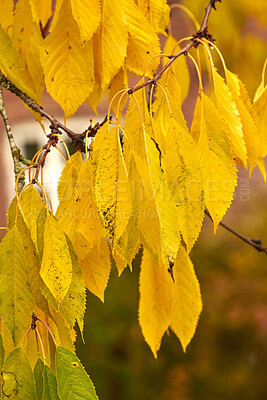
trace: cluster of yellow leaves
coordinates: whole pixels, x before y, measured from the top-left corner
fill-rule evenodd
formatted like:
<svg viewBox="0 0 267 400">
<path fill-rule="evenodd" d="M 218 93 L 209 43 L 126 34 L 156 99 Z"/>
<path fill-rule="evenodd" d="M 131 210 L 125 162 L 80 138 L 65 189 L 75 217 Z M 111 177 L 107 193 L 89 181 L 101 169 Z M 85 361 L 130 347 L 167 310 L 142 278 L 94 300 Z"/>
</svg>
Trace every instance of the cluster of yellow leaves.
<svg viewBox="0 0 267 400">
<path fill-rule="evenodd" d="M 59 344 L 71 348 L 73 340 L 72 328 L 76 319 L 82 330 L 84 306 L 84 286 L 103 301 L 113 258 L 120 275 L 132 262 L 139 250 L 143 249 L 140 278 L 139 320 L 145 339 L 156 357 L 162 337 L 169 328 L 173 330 L 185 349 L 193 336 L 202 307 L 200 291 L 189 254 L 201 230 L 205 206 L 209 211 L 216 229 L 231 203 L 237 182 L 237 165 L 253 170 L 258 165 L 265 179 L 264 157 L 267 153 L 266 133 L 266 86 L 263 77 L 252 105 L 244 86 L 238 77 L 226 69 L 224 79 L 211 64 L 213 91 L 210 97 L 200 88 L 190 131 L 180 108 L 189 90 L 189 75 L 186 58 L 178 58 L 152 90 L 148 100 L 144 88 L 131 94 L 123 126 L 118 119 L 112 129 L 108 122 L 100 128 L 92 141 L 89 159 L 83 160 L 80 153 L 76 153 L 66 162 L 58 186 L 59 205 L 54 217 L 48 210 L 41 198 L 32 186 L 23 191 L 17 204 L 13 202 L 9 211 L 9 230 L 0 247 L 0 310 L 3 320 L 2 334 L 7 349 L 20 343 L 27 329 L 31 315 L 34 310 L 48 322 Z M 43 89 L 35 81 L 44 75 L 47 89 L 64 110 L 66 117 L 74 113 L 82 102 L 86 101 L 95 109 L 102 92 L 109 87 L 112 95 L 127 84 L 127 72 L 144 73 L 147 62 L 160 51 L 157 33 L 163 33 L 168 20 L 168 8 L 165 1 L 126 0 L 121 2 L 108 0 L 88 2 L 81 0 L 65 0 L 57 1 L 49 34 L 42 40 L 38 22 L 45 26 L 51 14 L 51 2 L 19 0 L 14 13 L 10 11 L 10 23 L 3 24 L 0 33 L 0 67 L 18 87 L 38 100 Z M 175 40 L 169 35 L 163 53 L 168 54 L 178 51 Z M 33 21 L 24 30 L 25 19 L 21 11 L 26 8 Z M 145 71 L 151 76 L 157 65 L 155 58 Z M 41 56 L 32 65 L 31 55 L 34 50 Z M 46 349 L 51 351 L 47 333 L 44 332 Z M 27 40 L 33 44 L 28 46 L 29 56 L 25 50 Z M 12 18 L 18 21 L 12 26 Z M 29 342 L 29 353 L 33 350 Z"/>
<path fill-rule="evenodd" d="M 2 241 L 0 247 L 0 272 L 1 287 L 0 291 L 1 333 L 6 356 L 15 348 L 21 345 L 24 337 L 32 321 L 31 317 L 33 312 L 49 327 L 55 338 L 58 345 L 74 350 L 73 344 L 75 339 L 74 325 L 76 320 L 82 332 L 83 326 L 83 317 L 85 309 L 85 289 L 83 283 L 82 269 L 69 238 L 65 234 L 57 219 L 51 215 L 36 189 L 31 185 L 21 194 L 19 204 L 16 198 L 12 201 L 8 213 L 8 232 Z M 47 361 L 53 363 L 55 348 L 47 328 L 39 321 L 38 328 Z M 37 362 L 38 354 L 33 331 L 27 337 L 24 344 L 25 351 L 32 366 Z"/>
<path fill-rule="evenodd" d="M 18 0 L 14 11 L 14 0 L 1 0 L 0 31 L 0 67 L 3 73 L 9 77 L 14 84 L 40 104 L 44 87 L 43 75 L 47 90 L 62 108 L 67 118 L 74 113 L 85 100 L 95 110 L 101 95 L 111 87 L 110 95 L 114 94 L 114 86 L 117 90 L 127 87 L 129 71 L 139 74 L 143 74 L 149 60 L 154 56 L 160 54 L 160 46 L 157 33 L 164 33 L 169 17 L 169 8 L 164 0 L 153 1 L 149 0 L 96 0 L 92 1 L 80 0 L 60 0 L 56 1 L 55 9 L 52 13 L 52 0 L 33 1 L 29 0 Z M 157 67 L 159 58 L 149 64 L 146 73 L 151 76 Z M 42 34 L 49 26 L 49 31 L 44 39 Z"/>
</svg>

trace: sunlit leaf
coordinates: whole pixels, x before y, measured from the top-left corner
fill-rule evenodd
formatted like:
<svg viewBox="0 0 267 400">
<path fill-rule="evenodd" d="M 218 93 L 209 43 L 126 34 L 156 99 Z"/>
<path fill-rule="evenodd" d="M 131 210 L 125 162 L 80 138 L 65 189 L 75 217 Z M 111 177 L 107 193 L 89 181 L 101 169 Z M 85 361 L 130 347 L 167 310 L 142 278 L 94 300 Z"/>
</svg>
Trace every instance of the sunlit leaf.
<svg viewBox="0 0 267 400">
<path fill-rule="evenodd" d="M 157 36 L 152 26 L 148 23 L 146 18 L 142 13 L 133 0 L 129 0 L 125 2 L 124 9 L 128 32 L 129 37 L 127 50 L 126 65 L 129 70 L 141 75 L 145 73 L 146 76 L 154 73 L 159 62 L 159 58 L 153 60 L 149 65 L 146 71 L 145 70 L 147 64 L 153 56 L 160 54 L 159 41 Z"/>
<path fill-rule="evenodd" d="M 166 0 L 138 0 L 137 3 L 149 22 L 153 27 L 156 32 L 159 33 L 166 35 L 165 29 L 168 24 L 169 20 L 169 16 L 170 10 Z"/>
<path fill-rule="evenodd" d="M 173 75 L 174 79 L 176 79 L 178 83 L 181 88 L 181 97 L 182 103 L 187 96 L 189 90 L 190 78 L 189 71 L 186 59 L 184 56 L 180 56 L 173 62 L 171 67 L 166 77 L 167 82 L 170 78 L 170 75 Z M 163 54 L 171 55 L 179 52 L 180 48 L 175 39 L 170 35 L 169 35 L 166 42 L 163 50 Z M 164 67 L 169 60 L 167 57 L 163 57 L 162 63 Z"/>
<path fill-rule="evenodd" d="M 96 30 L 101 18 L 99 0 L 94 0 L 89 2 L 85 0 L 71 0 L 71 4 L 73 15 L 79 27 L 82 41 L 90 39 Z"/>
<path fill-rule="evenodd" d="M 205 203 L 211 215 L 214 222 L 214 229 L 216 230 L 218 224 L 230 205 L 233 197 L 233 192 L 237 182 L 236 168 L 233 159 L 227 134 L 224 128 L 224 123 L 220 115 L 211 100 L 202 92 L 198 97 L 191 129 L 191 133 L 196 144 L 198 144 L 201 155 L 202 161 L 204 184 L 204 193 Z"/>
<path fill-rule="evenodd" d="M 99 248 L 93 248 L 84 259 L 81 260 L 81 264 L 83 272 L 84 283 L 88 290 L 98 297 L 104 302 L 104 293 L 106 288 L 110 273 L 111 265 L 109 248 L 107 243 L 105 239 L 103 238 L 100 243 Z"/>
<path fill-rule="evenodd" d="M 220 76 L 215 68 L 213 68 L 216 101 L 215 103 L 220 114 L 223 118 L 228 128 L 229 135 L 229 139 L 232 147 L 234 156 L 241 160 L 241 166 L 247 167 L 247 151 L 244 139 L 244 137 L 240 115 L 238 111 L 230 90 L 221 76 Z"/>
<path fill-rule="evenodd" d="M 64 110 L 66 119 L 73 114 L 93 89 L 94 81 L 94 74 L 92 44 L 90 40 L 84 44 L 80 42 L 80 35 L 79 28 L 72 14 L 69 1 L 63 0 L 58 19 L 54 29 L 44 40 L 40 55 L 45 77 L 46 86 L 48 91 Z"/>
<path fill-rule="evenodd" d="M 183 238 L 187 246 L 188 252 L 192 248 L 200 232 L 201 227 L 204 214 L 204 198 L 203 194 L 204 190 L 201 158 L 199 150 L 193 141 L 188 131 L 187 131 L 174 120 L 172 120 L 166 138 L 166 151 L 162 156 L 162 164 L 165 176 L 167 180 L 170 192 L 176 204 L 178 214 L 179 214 L 180 227 Z"/>
<path fill-rule="evenodd" d="M 96 67 L 100 75 L 101 86 L 104 91 L 107 88 L 110 81 L 118 72 L 123 65 L 126 54 L 128 40 L 126 22 L 123 13 L 120 1 L 118 0 L 106 0 L 101 3 L 101 11 L 102 15 L 100 28 L 96 33 L 94 37 L 94 41 L 97 42 L 97 52 L 96 52 L 98 60 Z"/>
<path fill-rule="evenodd" d="M 254 167 L 259 154 L 259 135 L 253 116 L 252 106 L 248 95 L 246 89 L 244 85 L 239 78 L 228 70 L 226 71 L 227 83 L 229 88 L 231 92 L 237 107 L 241 119 L 245 142 L 247 147 L 248 161 L 250 169 L 250 176 Z"/>
<path fill-rule="evenodd" d="M 12 25 L 13 21 L 13 15 L 14 1 L 12 0 L 0 0 L 0 7 L 1 11 L 0 18 L 0 24 L 4 30 L 8 31 L 7 32 L 11 30 Z"/>
<path fill-rule="evenodd" d="M 168 273 L 166 268 L 161 264 L 159 266 L 154 263 L 153 259 L 147 250 L 144 248 L 142 258 L 139 289 L 140 293 L 139 312 L 139 322 L 145 339 L 152 351 L 155 357 L 157 357 L 157 352 L 160 347 L 162 337 L 170 325 L 171 319 L 171 298 L 171 286 L 172 282 L 171 277 Z"/>
<path fill-rule="evenodd" d="M 184 351 L 194 335 L 198 321 L 202 308 L 202 302 L 199 284 L 195 274 L 193 265 L 183 246 L 181 245 L 173 267 L 174 284 L 172 288 L 172 297 L 171 324 L 171 328 L 178 337 L 182 345 Z"/>
<path fill-rule="evenodd" d="M 43 72 L 40 61 L 39 54 L 39 49 L 41 45 L 42 39 L 41 33 L 38 25 L 39 21 L 34 21 L 31 8 L 28 0 L 19 0 L 15 9 L 12 33 L 12 40 L 17 50 L 22 68 L 23 72 L 23 78 L 25 82 L 35 95 L 35 99 L 38 104 L 42 105 L 42 94 L 44 89 L 43 76 Z M 36 54 L 36 49 L 38 49 L 38 54 Z"/>
</svg>

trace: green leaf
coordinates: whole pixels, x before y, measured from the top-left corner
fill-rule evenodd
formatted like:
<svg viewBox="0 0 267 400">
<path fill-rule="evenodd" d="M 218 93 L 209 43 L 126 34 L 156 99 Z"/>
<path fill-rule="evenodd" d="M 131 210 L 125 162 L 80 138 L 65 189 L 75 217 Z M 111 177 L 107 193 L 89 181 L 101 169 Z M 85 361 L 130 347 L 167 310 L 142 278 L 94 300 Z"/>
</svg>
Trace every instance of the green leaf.
<svg viewBox="0 0 267 400">
<path fill-rule="evenodd" d="M 56 377 L 52 370 L 51 370 L 46 364 L 44 370 L 43 395 L 42 400 L 60 400 L 60 399 L 57 392 L 57 384 Z"/>
<path fill-rule="evenodd" d="M 23 349 L 21 348 L 17 348 L 10 353 L 5 362 L 3 367 L 2 374 L 2 393 L 11 400 L 36 400 L 36 395 L 34 383 L 34 378 L 33 373 L 28 360 Z"/>
<path fill-rule="evenodd" d="M 1 369 L 4 362 L 5 353 L 5 349 L 4 349 L 2 336 L 0 333 L 0 369 Z"/>
<path fill-rule="evenodd" d="M 3 319 L 12 335 L 15 345 L 19 345 L 31 321 L 31 317 L 34 307 L 34 298 L 30 283 L 29 273 L 24 250 L 23 243 L 20 233 L 16 225 L 6 234 L 0 245 L 0 309 Z"/>
<path fill-rule="evenodd" d="M 85 371 L 81 363 L 75 354 L 66 349 L 62 347 L 58 346 L 56 352 L 56 376 L 58 387 L 58 392 L 61 400 L 97 400 L 98 398 L 96 394 L 94 386 L 91 380 Z"/>
<path fill-rule="evenodd" d="M 42 360 L 39 358 L 36 363 L 34 369 L 34 373 L 35 383 L 37 398 L 38 400 L 42 400 L 43 398 L 43 394 L 44 376 L 44 370 L 45 366 Z"/>
</svg>

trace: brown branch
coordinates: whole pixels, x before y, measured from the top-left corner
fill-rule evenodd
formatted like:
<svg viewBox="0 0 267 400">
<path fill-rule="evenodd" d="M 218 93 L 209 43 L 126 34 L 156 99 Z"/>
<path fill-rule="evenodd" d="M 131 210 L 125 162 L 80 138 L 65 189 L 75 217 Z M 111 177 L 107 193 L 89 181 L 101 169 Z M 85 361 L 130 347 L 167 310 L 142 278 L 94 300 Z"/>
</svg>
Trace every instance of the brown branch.
<svg viewBox="0 0 267 400">
<path fill-rule="evenodd" d="M 13 84 L 0 72 L 0 79 L 3 87 L 13 93 L 17 96 L 27 105 L 33 110 L 50 121 L 52 125 L 57 127 L 61 129 L 72 139 L 76 136 L 76 133 L 75 133 L 64 125 L 65 124 L 60 123 L 58 120 L 48 113 L 40 106 L 33 100 L 27 95 L 24 93 Z"/>
<path fill-rule="evenodd" d="M 155 84 L 161 78 L 163 74 L 172 64 L 177 58 L 183 54 L 187 55 L 188 51 L 193 47 L 197 47 L 200 43 L 197 39 L 205 37 L 210 41 L 215 41 L 212 37 L 208 32 L 207 25 L 210 13 L 212 8 L 216 9 L 215 6 L 215 2 L 220 0 L 210 0 L 209 4 L 205 10 L 205 15 L 203 21 L 199 30 L 193 37 L 192 41 L 185 46 L 177 53 L 173 55 L 169 56 L 169 60 L 165 66 L 153 77 L 155 78 L 150 79 L 142 84 L 133 87 L 128 90 L 128 94 L 132 94 L 138 90 L 147 86 Z"/>
<path fill-rule="evenodd" d="M 88 137 L 94 137 L 98 129 L 102 126 L 107 122 L 107 117 L 100 123 L 96 123 L 95 127 L 90 127 L 82 133 L 76 133 L 71 130 L 47 112 L 32 99 L 13 84 L 0 72 L 0 81 L 3 87 L 13 93 L 17 96 L 26 104 L 33 110 L 51 122 L 51 128 L 55 130 L 60 134 L 61 132 L 57 130 L 60 129 L 66 133 L 71 140 L 75 148 L 81 152 L 85 152 L 84 141 L 86 133 L 89 129 Z"/>
<path fill-rule="evenodd" d="M 262 242 L 261 239 L 252 239 L 245 236 L 237 232 L 233 229 L 227 225 L 222 222 L 219 222 L 219 225 L 233 234 L 248 244 L 256 249 L 257 251 L 265 253 L 267 256 L 267 248 L 262 246 Z M 211 216 L 208 210 L 205 209 L 205 214 L 213 221 Z"/>
<path fill-rule="evenodd" d="M 23 170 L 23 166 L 21 164 L 22 160 L 23 162 L 23 156 L 22 158 L 20 150 L 16 145 L 12 130 L 7 115 L 5 106 L 2 92 L 1 81 L 0 82 L 0 113 L 2 117 L 4 123 L 7 136 L 11 152 L 14 165 L 15 181 L 16 183 L 19 173 Z M 21 174 L 18 181 L 18 192 L 20 193 L 23 188 L 25 184 L 25 174 Z"/>
</svg>

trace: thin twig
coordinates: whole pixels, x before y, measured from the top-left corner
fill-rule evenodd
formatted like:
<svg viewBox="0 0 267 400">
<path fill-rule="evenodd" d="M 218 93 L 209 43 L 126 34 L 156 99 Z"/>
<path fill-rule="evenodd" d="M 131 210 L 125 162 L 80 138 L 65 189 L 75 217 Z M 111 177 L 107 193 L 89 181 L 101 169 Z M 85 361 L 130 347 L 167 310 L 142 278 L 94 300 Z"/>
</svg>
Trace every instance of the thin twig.
<svg viewBox="0 0 267 400">
<path fill-rule="evenodd" d="M 267 248 L 262 246 L 262 242 L 261 239 L 252 239 L 245 236 L 237 232 L 233 229 L 231 228 L 227 225 L 222 222 L 219 222 L 219 225 L 233 234 L 248 244 L 256 249 L 257 251 L 265 253 L 267 256 Z M 205 209 L 205 213 L 213 222 L 213 220 L 208 210 Z"/>
<path fill-rule="evenodd" d="M 212 41 L 214 40 L 208 32 L 207 26 L 210 13 L 212 8 L 215 8 L 215 0 L 210 0 L 210 1 L 205 11 L 205 15 L 203 21 L 199 30 L 193 37 L 192 41 L 185 46 L 177 53 L 173 55 L 169 56 L 169 60 L 166 64 L 154 77 L 155 78 L 150 79 L 142 84 L 133 87 L 128 90 L 128 94 L 132 94 L 138 90 L 147 86 L 155 84 L 161 78 L 163 74 L 172 64 L 179 56 L 183 55 L 187 55 L 188 51 L 193 47 L 197 47 L 200 43 L 196 40 L 203 37 L 208 38 L 208 40 Z M 216 1 L 222 1 L 218 0 Z"/>
</svg>

